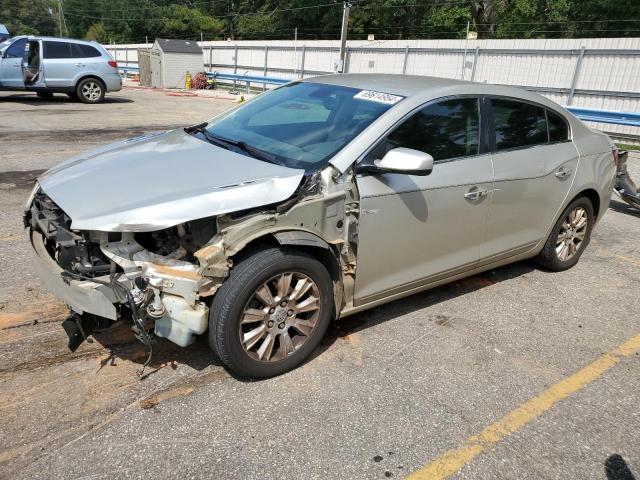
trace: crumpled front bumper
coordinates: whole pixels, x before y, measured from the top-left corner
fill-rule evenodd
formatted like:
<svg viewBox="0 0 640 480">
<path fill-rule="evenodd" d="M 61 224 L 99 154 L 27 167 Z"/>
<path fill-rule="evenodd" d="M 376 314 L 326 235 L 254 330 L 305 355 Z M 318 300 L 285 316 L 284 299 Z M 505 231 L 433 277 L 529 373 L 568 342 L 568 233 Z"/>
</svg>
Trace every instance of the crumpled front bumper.
<svg viewBox="0 0 640 480">
<path fill-rule="evenodd" d="M 49 254 L 45 247 L 43 234 L 31 229 L 29 234 L 34 253 L 34 265 L 38 275 L 49 291 L 66 304 L 74 311 L 80 314 L 89 313 L 113 320 L 117 320 L 117 311 L 109 295 L 111 291 L 105 286 L 94 282 L 71 280 L 67 283 L 63 279 L 61 275 L 63 271 Z"/>
</svg>

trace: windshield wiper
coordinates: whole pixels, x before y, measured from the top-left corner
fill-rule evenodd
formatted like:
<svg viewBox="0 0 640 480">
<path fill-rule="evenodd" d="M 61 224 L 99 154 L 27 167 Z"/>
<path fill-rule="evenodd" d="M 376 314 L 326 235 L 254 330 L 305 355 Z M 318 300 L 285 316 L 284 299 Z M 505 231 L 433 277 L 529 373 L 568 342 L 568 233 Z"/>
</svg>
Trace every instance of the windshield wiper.
<svg viewBox="0 0 640 480">
<path fill-rule="evenodd" d="M 225 149 L 230 150 L 227 144 L 219 140 L 214 136 L 212 135 L 206 130 L 207 122 L 187 127 L 184 128 L 184 131 L 190 134 L 195 132 L 200 133 L 204 136 L 206 140 L 215 145 Z"/>
<path fill-rule="evenodd" d="M 238 141 L 229 139 L 211 134 L 205 127 L 209 124 L 205 122 L 197 125 L 184 128 L 185 132 L 190 133 L 195 132 L 200 133 L 211 143 L 226 149 L 229 149 L 229 145 L 236 147 L 253 157 L 260 160 L 279 165 L 286 166 L 274 156 L 248 145 L 243 141 Z"/>
<path fill-rule="evenodd" d="M 224 142 L 225 144 L 232 145 L 247 153 L 253 157 L 260 160 L 280 165 L 284 164 L 274 156 L 260 150 L 247 144 L 243 141 L 237 141 L 213 135 L 211 136 L 219 142 Z"/>
</svg>

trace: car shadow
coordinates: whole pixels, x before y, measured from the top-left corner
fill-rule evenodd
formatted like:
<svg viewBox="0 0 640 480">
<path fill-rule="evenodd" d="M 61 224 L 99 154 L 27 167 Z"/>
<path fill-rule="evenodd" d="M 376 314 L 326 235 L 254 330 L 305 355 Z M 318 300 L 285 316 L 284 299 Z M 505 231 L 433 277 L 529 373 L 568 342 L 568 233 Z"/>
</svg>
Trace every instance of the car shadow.
<svg viewBox="0 0 640 480">
<path fill-rule="evenodd" d="M 150 363 L 145 371 L 145 378 L 164 368 L 176 369 L 179 364 L 187 365 L 197 371 L 201 371 L 210 366 L 221 366 L 222 364 L 207 344 L 207 335 L 197 337 L 195 342 L 187 347 L 181 347 L 163 338 L 153 336 L 153 351 Z M 114 365 L 117 360 L 129 361 L 135 364 L 143 365 L 148 357 L 147 347 L 137 340 L 128 323 L 120 321 L 108 329 L 94 332 L 92 339 L 108 351 L 108 356 L 101 361 L 101 368 L 110 364 Z"/>
<path fill-rule="evenodd" d="M 6 102 L 17 103 L 25 105 L 30 105 L 37 106 L 41 105 L 45 106 L 65 104 L 77 104 L 82 105 L 81 101 L 72 99 L 65 94 L 54 94 L 54 96 L 50 98 L 40 98 L 34 93 L 27 92 L 29 93 L 20 93 L 0 96 L 0 102 Z M 113 104 L 132 103 L 135 101 L 129 98 L 113 96 L 107 93 L 101 104 Z"/>
<path fill-rule="evenodd" d="M 607 480 L 636 480 L 636 478 L 633 474 L 622 456 L 618 454 L 611 454 L 605 462 L 605 472 Z"/>
<path fill-rule="evenodd" d="M 636 209 L 637 208 L 631 206 L 626 203 L 612 199 L 610 202 L 609 208 L 615 212 L 622 213 L 640 218 L 640 210 Z"/>
<path fill-rule="evenodd" d="M 334 322 L 321 345 L 311 356 L 310 360 L 320 355 L 329 348 L 339 339 L 397 318 L 482 289 L 529 273 L 540 268 L 531 261 L 521 261 L 458 280 L 426 291 L 408 296 Z M 446 323 L 448 319 L 440 318 L 436 322 Z"/>
<path fill-rule="evenodd" d="M 421 310 L 504 281 L 516 278 L 537 269 L 531 261 L 522 261 L 469 277 L 362 312 L 332 323 L 320 346 L 313 352 L 305 362 L 309 362 L 321 355 L 339 339 L 416 311 Z M 233 377 L 240 381 L 251 382 L 255 380 L 238 377 L 226 368 L 209 347 L 206 334 L 195 338 L 195 343 L 187 347 L 181 347 L 163 338 L 154 337 L 153 352 L 151 361 L 146 371 L 145 378 L 164 368 L 176 368 L 178 364 L 184 364 L 200 372 L 210 366 L 222 366 Z M 93 339 L 109 351 L 109 355 L 101 362 L 103 367 L 119 359 L 142 365 L 146 361 L 148 353 L 145 346 L 135 339 L 129 325 L 124 322 L 118 322 L 111 328 L 94 333 Z"/>
</svg>

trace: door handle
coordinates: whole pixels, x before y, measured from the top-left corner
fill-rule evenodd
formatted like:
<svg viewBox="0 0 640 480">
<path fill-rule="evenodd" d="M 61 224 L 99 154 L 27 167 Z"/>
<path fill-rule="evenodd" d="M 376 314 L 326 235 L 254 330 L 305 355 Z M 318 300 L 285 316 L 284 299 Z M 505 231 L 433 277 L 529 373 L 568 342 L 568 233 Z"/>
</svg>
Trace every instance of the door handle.
<svg viewBox="0 0 640 480">
<path fill-rule="evenodd" d="M 78 67 L 84 67 L 87 65 L 80 63 L 76 63 L 75 66 Z"/>
<path fill-rule="evenodd" d="M 488 190 L 484 189 L 486 190 L 471 190 L 468 192 L 464 194 L 464 198 L 468 200 L 478 200 L 484 198 L 488 195 Z"/>
<path fill-rule="evenodd" d="M 573 170 L 566 169 L 563 167 L 556 171 L 555 176 L 558 178 L 565 178 L 570 176 L 574 173 Z"/>
</svg>

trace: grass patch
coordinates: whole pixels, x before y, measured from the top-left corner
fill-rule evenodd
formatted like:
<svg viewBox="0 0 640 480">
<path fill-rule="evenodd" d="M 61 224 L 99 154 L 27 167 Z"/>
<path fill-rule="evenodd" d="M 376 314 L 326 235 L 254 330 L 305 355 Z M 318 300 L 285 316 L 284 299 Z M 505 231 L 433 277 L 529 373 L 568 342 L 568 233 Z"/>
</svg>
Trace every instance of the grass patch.
<svg viewBox="0 0 640 480">
<path fill-rule="evenodd" d="M 635 145 L 620 143 L 616 143 L 616 145 L 620 150 L 635 151 L 640 151 L 640 145 Z"/>
</svg>

